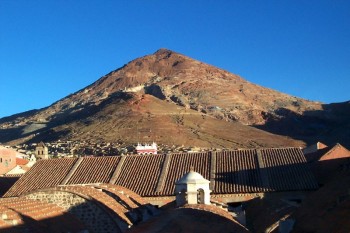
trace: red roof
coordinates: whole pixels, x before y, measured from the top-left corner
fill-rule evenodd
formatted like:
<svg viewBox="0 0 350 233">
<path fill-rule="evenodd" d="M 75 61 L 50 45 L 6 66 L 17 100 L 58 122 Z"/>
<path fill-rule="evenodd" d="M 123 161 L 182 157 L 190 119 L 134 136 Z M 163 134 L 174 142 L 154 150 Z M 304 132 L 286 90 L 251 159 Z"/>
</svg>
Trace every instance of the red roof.
<svg viewBox="0 0 350 233">
<path fill-rule="evenodd" d="M 86 229 L 80 221 L 74 216 L 68 213 L 62 208 L 54 204 L 22 198 L 9 198 L 5 199 L 0 199 L 0 211 L 2 214 L 2 221 L 0 221 L 0 232 L 50 232 L 54 233 L 63 232 L 80 232 Z"/>
<path fill-rule="evenodd" d="M 196 232 L 207 233 L 217 232 L 224 233 L 234 232 L 239 233 L 249 232 L 248 230 L 232 218 L 229 213 L 215 206 L 203 205 L 189 205 L 184 207 L 175 209 L 171 209 L 153 218 L 130 229 L 128 232 L 133 233 L 148 233 L 161 232 L 174 233 L 181 232 L 192 233 Z"/>
<path fill-rule="evenodd" d="M 317 183 L 307 164 L 302 151 L 298 148 L 280 148 L 278 149 L 253 149 L 217 152 L 189 153 L 145 156 L 135 155 L 130 156 L 94 157 L 75 159 L 60 159 L 42 160 L 38 162 L 25 174 L 15 184 L 5 195 L 7 197 L 16 196 L 29 191 L 41 188 L 53 187 L 57 185 L 74 184 L 109 183 L 116 184 L 127 188 L 145 197 L 164 196 L 174 196 L 175 182 L 193 167 L 194 171 L 198 172 L 206 179 L 211 181 L 212 194 L 231 194 L 263 192 L 272 191 L 313 190 L 317 188 Z"/>
<path fill-rule="evenodd" d="M 19 158 L 16 157 L 16 164 L 19 165 L 24 165 L 28 164 L 29 161 L 25 159 Z"/>
</svg>

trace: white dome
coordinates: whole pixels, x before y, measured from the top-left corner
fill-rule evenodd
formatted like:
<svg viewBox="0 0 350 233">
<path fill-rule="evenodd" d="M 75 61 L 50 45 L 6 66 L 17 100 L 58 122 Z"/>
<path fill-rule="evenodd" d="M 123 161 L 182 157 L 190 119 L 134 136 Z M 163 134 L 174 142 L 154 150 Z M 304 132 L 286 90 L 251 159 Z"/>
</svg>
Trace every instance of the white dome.
<svg viewBox="0 0 350 233">
<path fill-rule="evenodd" d="M 180 184 L 197 183 L 209 183 L 209 181 L 204 178 L 201 174 L 193 171 L 191 171 L 187 173 L 176 182 L 175 184 Z"/>
</svg>

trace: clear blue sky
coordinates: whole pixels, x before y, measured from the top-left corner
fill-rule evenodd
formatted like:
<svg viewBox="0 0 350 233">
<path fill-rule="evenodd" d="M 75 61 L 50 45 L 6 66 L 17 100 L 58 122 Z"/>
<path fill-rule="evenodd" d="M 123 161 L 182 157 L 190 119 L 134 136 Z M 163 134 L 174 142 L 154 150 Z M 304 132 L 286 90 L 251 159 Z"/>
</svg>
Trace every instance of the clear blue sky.
<svg viewBox="0 0 350 233">
<path fill-rule="evenodd" d="M 350 100 L 350 1 L 346 0 L 329 1 L 317 0 L 300 1 L 296 0 L 277 1 L 219 0 L 136 1 L 93 0 L 0 0 L 0 118 L 6 116 L 32 109 L 42 108 L 92 83 L 102 76 L 135 58 L 153 53 L 160 48 L 167 48 L 224 69 L 241 76 L 251 82 L 302 98 L 328 103 L 333 102 L 341 102 Z"/>
</svg>

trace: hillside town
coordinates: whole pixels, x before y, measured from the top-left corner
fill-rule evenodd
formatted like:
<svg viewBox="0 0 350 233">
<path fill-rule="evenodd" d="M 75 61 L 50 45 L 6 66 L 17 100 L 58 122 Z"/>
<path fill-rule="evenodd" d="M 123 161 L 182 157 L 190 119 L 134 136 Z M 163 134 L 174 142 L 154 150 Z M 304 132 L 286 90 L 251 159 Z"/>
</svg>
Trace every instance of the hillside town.
<svg viewBox="0 0 350 233">
<path fill-rule="evenodd" d="M 43 142 L 48 151 L 49 158 L 63 158 L 72 157 L 95 156 L 111 156 L 133 154 L 138 154 L 142 153 L 147 154 L 168 153 L 191 152 L 195 152 L 213 150 L 227 150 L 230 148 L 224 149 L 203 148 L 197 147 L 188 147 L 176 145 L 172 145 L 156 144 L 156 142 L 143 143 L 139 143 L 132 145 L 125 145 L 125 143 L 116 143 L 104 142 L 96 143 L 89 141 L 64 141 L 59 140 L 55 142 Z M 14 146 L 10 146 L 6 145 L 7 148 L 10 148 L 24 155 L 28 158 L 33 154 L 37 156 L 36 151 L 37 146 L 41 143 L 36 143 L 22 144 Z M 150 151 L 142 152 L 138 152 L 138 148 L 142 150 L 144 146 L 145 147 L 151 149 Z"/>
</svg>

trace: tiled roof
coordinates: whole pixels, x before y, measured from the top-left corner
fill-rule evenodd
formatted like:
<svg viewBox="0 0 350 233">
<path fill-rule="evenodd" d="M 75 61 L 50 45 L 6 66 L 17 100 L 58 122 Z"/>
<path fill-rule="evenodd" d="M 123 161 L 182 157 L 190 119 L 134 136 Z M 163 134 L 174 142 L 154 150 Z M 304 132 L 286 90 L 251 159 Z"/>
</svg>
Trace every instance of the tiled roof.
<svg viewBox="0 0 350 233">
<path fill-rule="evenodd" d="M 19 165 L 26 165 L 29 161 L 25 159 L 19 158 L 16 157 L 16 164 Z"/>
<path fill-rule="evenodd" d="M 148 219 L 149 215 L 153 215 L 158 211 L 140 196 L 132 191 L 121 186 L 109 184 L 100 184 L 98 185 L 93 185 L 94 188 L 102 189 L 104 193 L 105 193 L 114 199 L 117 204 L 125 208 L 126 211 L 122 213 L 133 223 L 131 224 L 136 224 L 141 221 L 145 221 L 145 212 Z"/>
<path fill-rule="evenodd" d="M 75 172 L 74 172 L 72 177 L 68 180 L 67 184 L 77 184 L 98 183 L 109 183 L 110 178 L 117 166 L 120 159 L 120 157 L 85 157 L 82 161 Z"/>
<path fill-rule="evenodd" d="M 249 192 L 262 192 L 267 190 L 267 188 L 262 186 L 262 182 L 258 161 L 255 150 L 238 150 L 236 151 L 230 151 L 218 153 L 216 155 L 216 175 L 215 183 L 213 191 L 215 193 L 226 193 Z"/>
<path fill-rule="evenodd" d="M 45 194 L 55 196 L 59 192 L 67 192 L 79 196 L 89 202 L 93 202 L 114 221 L 116 227 L 121 230 L 119 221 L 123 223 L 122 225 L 129 227 L 140 221 L 144 220 L 144 211 L 148 211 L 148 216 L 155 214 L 155 209 L 146 202 L 137 194 L 123 187 L 110 184 L 94 184 L 90 185 L 66 185 L 43 189 L 35 190 L 20 197 L 26 198 L 37 199 L 43 201 L 47 200 L 46 198 L 38 199 L 38 195 L 34 194 Z M 62 201 L 58 200 L 52 202 L 55 204 L 60 205 Z M 65 205 L 61 207 L 67 208 Z M 135 201 L 136 198 L 139 201 Z M 89 223 L 84 222 L 88 225 Z"/>
<path fill-rule="evenodd" d="M 78 185 L 76 186 L 61 186 L 53 188 L 41 190 L 38 190 L 42 192 L 53 190 L 51 191 L 61 191 L 74 193 L 78 195 L 82 195 L 97 202 L 101 204 L 110 211 L 112 211 L 115 215 L 120 217 L 126 224 L 131 225 L 133 224 L 131 222 L 125 214 L 125 213 L 129 211 L 117 202 L 111 197 L 105 193 L 100 191 L 97 188 L 99 187 L 87 186 L 82 186 Z"/>
<path fill-rule="evenodd" d="M 21 198 L 9 198 L 5 199 L 0 199 L 0 212 L 2 213 L 0 227 L 0 232 L 71 232 L 78 232 L 86 229 L 81 222 L 72 215 L 66 212 L 61 208 L 56 205 L 29 199 Z"/>
<path fill-rule="evenodd" d="M 342 144 L 337 143 L 335 145 L 320 149 L 315 152 L 307 154 L 305 156 L 308 162 L 314 162 L 319 160 L 336 159 L 342 158 L 346 158 L 350 157 L 350 151 L 346 148 L 341 145 Z"/>
<path fill-rule="evenodd" d="M 273 195 L 262 198 L 259 197 L 245 203 L 246 225 L 252 232 L 277 232 L 279 221 L 286 219 L 290 215 L 298 208 L 296 204 L 292 202 L 287 199 L 281 198 L 281 196 L 276 196 Z M 296 195 L 292 198 L 298 199 L 299 196 Z"/>
<path fill-rule="evenodd" d="M 118 190 L 116 191 L 121 192 L 124 194 L 129 198 L 137 205 L 139 206 L 148 204 L 141 196 L 134 192 L 122 186 L 110 184 L 99 184 L 98 186 L 102 188 L 106 188 L 108 190 Z"/>
<path fill-rule="evenodd" d="M 223 194 L 250 193 L 272 191 L 311 190 L 317 188 L 317 183 L 307 165 L 305 157 L 299 148 L 282 148 L 278 149 L 253 149 L 217 152 L 190 153 L 159 155 L 133 155 L 121 157 L 100 157 L 73 159 L 64 159 L 42 160 L 35 164 L 31 170 L 22 176 L 4 196 L 6 197 L 17 196 L 29 191 L 41 188 L 53 187 L 60 184 L 74 184 L 111 183 L 125 187 L 145 197 L 174 195 L 175 182 L 193 167 L 193 170 L 201 174 L 206 179 L 210 180 L 213 194 Z"/>
<path fill-rule="evenodd" d="M 226 213 L 218 207 L 206 205 L 190 205 L 180 208 L 174 209 L 170 209 L 155 217 L 130 229 L 128 232 L 133 233 L 149 233 L 160 232 L 175 233 L 180 232 L 193 233 L 198 232 L 205 233 L 218 232 L 223 233 L 234 232 L 238 233 L 249 232 L 247 229 L 237 222 L 226 212 Z"/>
<path fill-rule="evenodd" d="M 317 188 L 314 175 L 310 171 L 305 159 L 305 157 L 300 149 L 294 148 L 290 148 L 289 150 L 281 149 L 262 149 L 261 152 L 263 161 L 268 178 L 268 189 L 274 191 L 278 191 L 283 190 L 285 191 L 302 190 L 306 187 L 313 189 Z"/>
<path fill-rule="evenodd" d="M 159 176 L 161 171 L 162 165 L 163 160 L 165 159 L 165 155 L 139 156 L 136 155 L 127 157 L 121 169 L 121 173 L 117 179 L 115 184 L 125 187 L 132 190 L 142 196 L 151 196 L 155 192 Z"/>
<path fill-rule="evenodd" d="M 179 208 L 182 208 L 195 209 L 200 210 L 207 211 L 226 218 L 239 224 L 235 219 L 233 219 L 232 215 L 227 211 L 221 208 L 214 205 L 198 204 L 187 204 L 185 205 Z"/>
<path fill-rule="evenodd" d="M 326 154 L 330 151 L 331 151 L 332 147 L 328 147 L 320 149 L 315 152 L 306 154 L 305 155 L 307 162 L 314 162 L 319 160 L 322 156 Z"/>
<path fill-rule="evenodd" d="M 9 191 L 12 194 L 7 196 L 18 196 L 23 193 L 38 189 L 53 187 L 61 184 L 64 179 L 74 165 L 77 159 L 65 158 L 63 159 L 57 159 L 41 160 L 35 163 L 32 168 L 21 177 L 24 179 L 19 179 L 15 184 L 15 185 L 11 187 Z M 6 194 L 3 196 L 6 197 Z"/>
<path fill-rule="evenodd" d="M 124 206 L 125 204 L 125 208 L 130 209 L 134 209 L 139 207 L 140 205 L 135 201 L 128 195 L 127 195 L 123 189 L 119 188 L 120 186 L 112 185 L 116 187 L 111 187 L 111 185 L 97 185 L 99 186 L 94 186 L 100 188 L 114 196 L 122 202 Z"/>
<path fill-rule="evenodd" d="M 310 166 L 317 179 L 320 184 L 324 184 L 328 179 L 330 177 L 336 172 L 345 168 L 349 166 L 350 162 L 350 151 L 338 143 L 333 146 L 328 147 L 323 149 L 320 149 L 314 153 L 310 153 L 305 155 Z"/>
<path fill-rule="evenodd" d="M 162 191 L 158 195 L 165 196 L 173 195 L 175 191 L 175 182 L 179 179 L 186 173 L 190 171 L 191 167 L 193 167 L 193 170 L 199 173 L 206 179 L 210 179 L 210 153 L 191 153 L 189 154 L 171 154 L 171 159 L 166 177 L 164 181 L 164 187 Z"/>
</svg>

